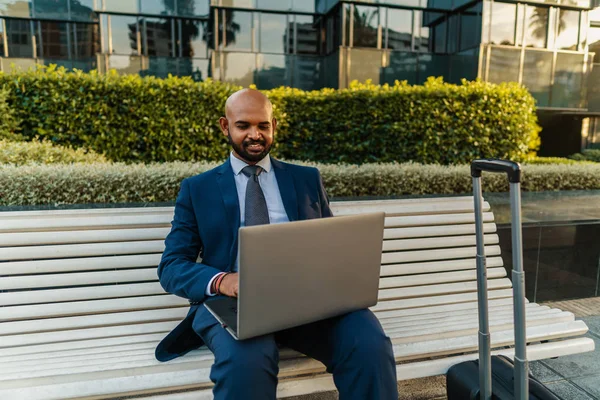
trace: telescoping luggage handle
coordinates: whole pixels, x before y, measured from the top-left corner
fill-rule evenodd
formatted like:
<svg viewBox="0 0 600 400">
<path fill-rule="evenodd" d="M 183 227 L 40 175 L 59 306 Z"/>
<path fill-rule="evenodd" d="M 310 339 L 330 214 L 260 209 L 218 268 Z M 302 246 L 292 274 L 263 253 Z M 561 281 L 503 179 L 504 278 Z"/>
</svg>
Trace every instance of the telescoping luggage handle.
<svg viewBox="0 0 600 400">
<path fill-rule="evenodd" d="M 523 269 L 521 223 L 521 197 L 520 190 L 521 168 L 518 163 L 506 160 L 492 159 L 481 159 L 472 161 L 471 168 L 471 174 L 473 181 L 476 232 L 477 260 L 477 278 L 479 321 L 479 366 L 480 400 L 491 400 L 491 351 L 489 327 L 487 289 L 487 275 L 483 234 L 481 171 L 498 172 L 503 172 L 507 174 L 510 185 L 511 221 L 513 265 L 512 273 L 514 318 L 515 351 L 514 362 L 515 366 L 514 389 L 516 399 L 525 400 L 529 398 L 528 377 L 528 367 L 526 357 L 525 290 L 524 274 Z"/>
</svg>

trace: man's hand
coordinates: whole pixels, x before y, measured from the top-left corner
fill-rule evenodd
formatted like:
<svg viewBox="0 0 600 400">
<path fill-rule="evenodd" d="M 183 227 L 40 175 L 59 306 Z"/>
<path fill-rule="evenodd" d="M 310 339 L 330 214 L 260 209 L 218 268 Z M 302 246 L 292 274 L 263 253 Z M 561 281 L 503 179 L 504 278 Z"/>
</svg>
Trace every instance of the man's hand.
<svg viewBox="0 0 600 400">
<path fill-rule="evenodd" d="M 238 273 L 231 273 L 226 275 L 220 285 L 219 290 L 221 294 L 231 297 L 238 297 L 238 292 L 239 284 Z"/>
</svg>

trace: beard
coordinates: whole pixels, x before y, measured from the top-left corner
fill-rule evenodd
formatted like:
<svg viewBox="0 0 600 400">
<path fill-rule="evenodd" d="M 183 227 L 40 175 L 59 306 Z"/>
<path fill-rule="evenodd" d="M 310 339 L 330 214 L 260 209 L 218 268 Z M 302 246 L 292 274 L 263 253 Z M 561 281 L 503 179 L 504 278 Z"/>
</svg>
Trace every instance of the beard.
<svg viewBox="0 0 600 400">
<path fill-rule="evenodd" d="M 228 139 L 230 144 L 235 152 L 241 157 L 245 160 L 249 162 L 255 163 L 261 160 L 268 155 L 271 149 L 271 144 L 267 145 L 266 141 L 264 139 L 256 140 L 246 139 L 239 145 L 234 142 L 233 141 L 231 136 L 228 132 Z M 248 151 L 248 147 L 254 144 L 258 144 L 263 146 L 263 150 L 259 153 L 252 153 Z"/>
</svg>

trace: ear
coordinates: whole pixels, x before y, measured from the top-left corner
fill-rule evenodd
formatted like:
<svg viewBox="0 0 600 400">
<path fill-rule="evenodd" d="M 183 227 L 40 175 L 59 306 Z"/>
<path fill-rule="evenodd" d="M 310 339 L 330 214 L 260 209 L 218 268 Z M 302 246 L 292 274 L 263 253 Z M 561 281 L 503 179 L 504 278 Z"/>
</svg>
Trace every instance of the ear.
<svg viewBox="0 0 600 400">
<path fill-rule="evenodd" d="M 219 120 L 219 124 L 222 131 L 223 135 L 227 137 L 229 132 L 229 128 L 228 121 L 225 117 L 221 117 Z"/>
<path fill-rule="evenodd" d="M 272 121 L 273 134 L 275 134 L 275 133 L 277 126 L 277 122 L 276 118 L 273 118 Z"/>
</svg>

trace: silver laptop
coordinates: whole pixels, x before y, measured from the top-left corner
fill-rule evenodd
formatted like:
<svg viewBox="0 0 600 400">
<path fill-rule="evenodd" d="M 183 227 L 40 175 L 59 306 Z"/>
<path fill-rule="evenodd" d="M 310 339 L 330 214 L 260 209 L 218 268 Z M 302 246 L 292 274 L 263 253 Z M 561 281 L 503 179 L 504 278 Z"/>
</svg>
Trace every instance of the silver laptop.
<svg viewBox="0 0 600 400">
<path fill-rule="evenodd" d="M 239 292 L 237 298 L 218 296 L 206 300 L 204 305 L 233 337 L 240 340 L 270 333 L 332 317 L 377 304 L 384 226 L 384 212 L 316 219 L 278 224 L 243 227 L 239 228 Z"/>
</svg>

